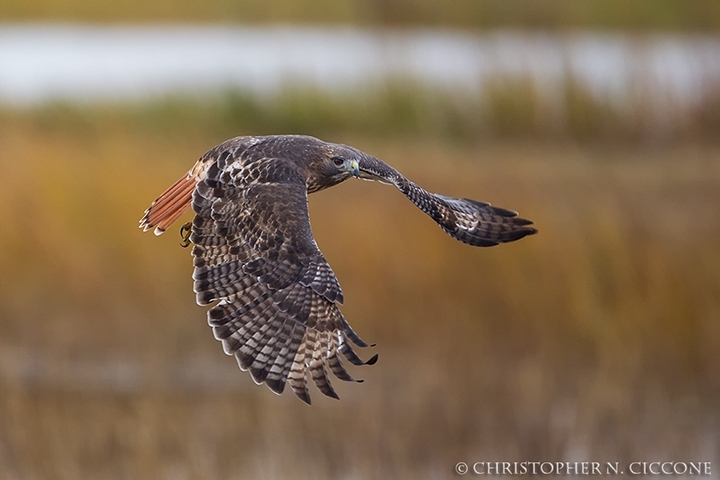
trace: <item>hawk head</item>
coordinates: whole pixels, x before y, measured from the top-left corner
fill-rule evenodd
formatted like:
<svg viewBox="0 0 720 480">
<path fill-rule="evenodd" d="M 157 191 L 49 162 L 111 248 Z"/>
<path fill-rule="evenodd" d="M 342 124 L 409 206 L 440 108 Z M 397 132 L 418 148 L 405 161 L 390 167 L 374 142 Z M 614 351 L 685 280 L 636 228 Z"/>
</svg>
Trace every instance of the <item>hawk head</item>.
<svg viewBox="0 0 720 480">
<path fill-rule="evenodd" d="M 313 192 L 324 189 L 337 184 L 353 176 L 357 178 L 361 175 L 360 165 L 363 159 L 367 155 L 360 151 L 349 146 L 338 144 L 325 143 L 325 148 L 321 149 L 313 158 L 308 166 L 309 171 L 308 180 L 308 191 Z"/>
</svg>

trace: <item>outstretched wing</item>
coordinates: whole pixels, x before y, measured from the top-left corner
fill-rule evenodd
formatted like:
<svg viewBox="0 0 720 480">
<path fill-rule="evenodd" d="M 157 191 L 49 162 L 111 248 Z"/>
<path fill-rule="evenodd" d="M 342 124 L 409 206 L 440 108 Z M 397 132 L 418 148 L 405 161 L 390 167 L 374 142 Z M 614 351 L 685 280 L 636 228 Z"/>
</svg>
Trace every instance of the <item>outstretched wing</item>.
<svg viewBox="0 0 720 480">
<path fill-rule="evenodd" d="M 209 168 L 192 194 L 192 207 L 196 214 L 190 238 L 194 244 L 194 287 L 199 305 L 206 305 L 217 302 L 208 312 L 208 321 L 227 354 L 235 356 L 242 370 L 249 370 L 256 384 L 265 383 L 273 392 L 281 393 L 287 381 L 296 395 L 304 401 L 310 403 L 306 382 L 307 371 L 319 389 L 326 395 L 337 398 L 328 378 L 328 367 L 339 379 L 352 381 L 339 356 L 339 351 L 354 365 L 375 363 L 377 356 L 363 363 L 349 345 L 348 339 L 359 346 L 367 346 L 353 331 L 337 306 L 343 301 L 342 292 L 335 275 L 316 244 L 310 228 L 305 180 L 292 162 L 274 158 L 239 159 L 220 151 L 218 158 Z"/>
<path fill-rule="evenodd" d="M 378 159 L 366 156 L 359 163 L 360 177 L 370 180 L 376 180 L 394 185 L 417 206 L 439 224 L 441 228 L 455 239 L 474 246 L 492 246 L 513 241 L 537 233 L 532 221 L 517 216 L 517 212 L 493 206 L 487 203 L 464 198 L 455 198 L 428 192 L 406 178 L 396 170 Z"/>
</svg>

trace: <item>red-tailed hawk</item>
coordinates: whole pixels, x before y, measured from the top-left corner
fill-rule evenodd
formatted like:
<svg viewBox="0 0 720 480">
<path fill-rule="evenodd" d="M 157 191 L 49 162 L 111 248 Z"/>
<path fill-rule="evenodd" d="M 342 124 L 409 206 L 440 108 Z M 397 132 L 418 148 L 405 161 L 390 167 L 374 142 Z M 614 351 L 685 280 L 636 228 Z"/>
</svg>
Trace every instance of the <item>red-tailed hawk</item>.
<svg viewBox="0 0 720 480">
<path fill-rule="evenodd" d="M 341 380 L 352 381 L 339 356 L 339 352 L 354 365 L 374 364 L 378 355 L 363 363 L 347 340 L 362 348 L 367 346 L 352 329 L 338 308 L 343 302 L 343 294 L 337 279 L 313 238 L 309 220 L 307 195 L 335 185 L 351 177 L 375 180 L 395 186 L 452 237 L 474 246 L 491 246 L 516 240 L 536 232 L 531 221 L 518 217 L 516 212 L 491 206 L 487 203 L 429 193 L 380 160 L 349 146 L 327 143 L 309 136 L 237 137 L 220 144 L 202 156 L 194 166 L 149 206 L 140 222 L 140 227 L 160 235 L 191 206 L 195 214 L 189 234 L 194 260 L 194 289 L 198 305 L 213 305 L 208 312 L 208 321 L 226 354 L 235 356 L 241 370 L 249 370 L 255 383 L 265 383 L 274 393 L 281 394 L 287 381 L 297 397 L 310 404 L 306 381 L 307 372 L 322 393 L 338 399 L 328 379 L 327 367 Z"/>
</svg>

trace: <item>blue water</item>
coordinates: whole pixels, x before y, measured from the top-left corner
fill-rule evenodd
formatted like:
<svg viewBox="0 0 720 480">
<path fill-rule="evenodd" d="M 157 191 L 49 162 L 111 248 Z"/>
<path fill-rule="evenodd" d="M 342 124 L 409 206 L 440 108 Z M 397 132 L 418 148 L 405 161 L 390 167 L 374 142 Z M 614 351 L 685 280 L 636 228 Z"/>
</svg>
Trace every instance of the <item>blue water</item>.
<svg viewBox="0 0 720 480">
<path fill-rule="evenodd" d="M 409 78 L 419 83 L 454 90 L 480 92 L 488 80 L 517 78 L 532 82 L 545 102 L 562 101 L 562 87 L 568 73 L 594 93 L 621 103 L 638 94 L 655 95 L 659 101 L 680 104 L 701 102 L 707 86 L 720 84 L 720 38 L 716 36 L 672 35 L 628 35 L 608 33 L 577 33 L 559 34 L 500 31 L 477 33 L 430 30 L 395 31 L 283 26 L 257 27 L 203 26 L 97 26 L 42 24 L 0 25 L 0 103 L 23 105 L 55 99 L 133 99 L 173 93 L 207 93 L 230 87 L 247 89 L 260 95 L 270 94 L 290 85 L 304 85 L 331 91 L 366 88 L 393 78 Z"/>
</svg>

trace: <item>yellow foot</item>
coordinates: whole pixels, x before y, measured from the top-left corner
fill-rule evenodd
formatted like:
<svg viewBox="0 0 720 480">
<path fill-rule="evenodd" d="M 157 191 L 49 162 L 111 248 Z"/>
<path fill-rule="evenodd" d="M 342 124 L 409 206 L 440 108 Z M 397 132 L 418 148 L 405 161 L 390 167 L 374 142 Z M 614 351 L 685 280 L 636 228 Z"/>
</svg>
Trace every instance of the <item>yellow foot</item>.
<svg viewBox="0 0 720 480">
<path fill-rule="evenodd" d="M 192 222 L 187 222 L 181 226 L 180 231 L 180 235 L 182 239 L 180 244 L 183 248 L 187 248 L 191 244 L 190 237 L 192 230 Z"/>
</svg>

